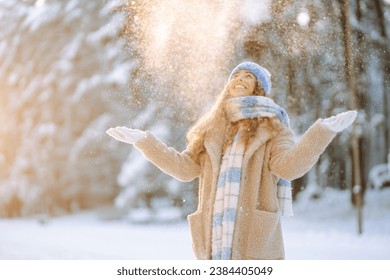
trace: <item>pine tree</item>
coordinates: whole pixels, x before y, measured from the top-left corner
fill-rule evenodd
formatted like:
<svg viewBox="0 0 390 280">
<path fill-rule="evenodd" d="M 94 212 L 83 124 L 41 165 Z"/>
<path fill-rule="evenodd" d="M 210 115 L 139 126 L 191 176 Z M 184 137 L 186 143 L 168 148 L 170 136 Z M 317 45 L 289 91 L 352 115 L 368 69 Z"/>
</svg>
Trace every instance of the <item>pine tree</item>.
<svg viewBox="0 0 390 280">
<path fill-rule="evenodd" d="M 69 1 L 23 1 L 12 0 L 0 2 L 0 35 L 1 39 L 0 56 L 0 102 L 2 109 L 0 113 L 0 122 L 4 124 L 0 129 L 0 155 L 1 160 L 0 189 L 1 193 L 0 214 L 4 216 L 24 215 L 38 213 L 54 214 L 97 205 L 112 200 L 117 192 L 115 175 L 119 170 L 119 165 L 124 156 L 118 152 L 123 149 L 109 140 L 104 131 L 119 119 L 125 117 L 127 102 L 125 87 L 128 82 L 132 67 L 123 51 L 125 42 L 120 36 L 123 29 L 125 16 L 119 11 L 119 2 L 73 0 Z"/>
</svg>

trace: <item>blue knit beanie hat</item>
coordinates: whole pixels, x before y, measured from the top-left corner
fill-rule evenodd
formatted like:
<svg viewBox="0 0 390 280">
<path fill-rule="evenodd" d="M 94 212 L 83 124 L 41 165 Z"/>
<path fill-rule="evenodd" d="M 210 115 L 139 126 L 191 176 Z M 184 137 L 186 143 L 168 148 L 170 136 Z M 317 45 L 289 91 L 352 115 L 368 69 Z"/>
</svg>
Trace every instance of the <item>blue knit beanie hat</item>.
<svg viewBox="0 0 390 280">
<path fill-rule="evenodd" d="M 257 79 L 258 83 L 264 90 L 266 95 L 269 95 L 271 87 L 271 78 L 270 80 L 271 75 L 269 71 L 266 69 L 255 63 L 251 62 L 243 62 L 234 68 L 229 77 L 228 81 L 230 81 L 233 75 L 237 72 L 241 70 L 246 70 L 252 73 Z"/>
</svg>

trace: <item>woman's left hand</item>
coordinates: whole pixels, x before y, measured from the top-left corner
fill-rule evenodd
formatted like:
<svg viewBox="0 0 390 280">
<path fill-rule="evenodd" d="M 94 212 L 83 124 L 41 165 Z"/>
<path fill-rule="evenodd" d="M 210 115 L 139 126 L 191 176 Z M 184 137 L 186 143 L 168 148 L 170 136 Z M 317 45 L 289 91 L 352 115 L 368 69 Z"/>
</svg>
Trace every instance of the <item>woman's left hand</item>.
<svg viewBox="0 0 390 280">
<path fill-rule="evenodd" d="M 357 110 L 350 110 L 352 111 L 347 111 L 328 118 L 322 120 L 322 124 L 326 126 L 331 130 L 335 132 L 340 132 L 345 129 L 353 123 L 356 118 L 357 114 Z"/>
</svg>

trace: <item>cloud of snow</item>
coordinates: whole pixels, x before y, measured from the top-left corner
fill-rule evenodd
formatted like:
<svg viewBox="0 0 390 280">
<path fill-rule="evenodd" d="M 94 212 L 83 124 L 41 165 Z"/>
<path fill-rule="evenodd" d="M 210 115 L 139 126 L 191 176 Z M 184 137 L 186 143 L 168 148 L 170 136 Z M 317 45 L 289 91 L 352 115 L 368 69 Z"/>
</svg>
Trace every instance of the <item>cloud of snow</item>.
<svg viewBox="0 0 390 280">
<path fill-rule="evenodd" d="M 222 89 L 227 79 L 231 59 L 234 59 L 235 47 L 233 35 L 240 23 L 240 16 L 237 12 L 241 2 L 237 0 L 229 1 L 222 1 L 190 0 L 186 1 L 176 0 L 164 1 L 148 0 L 146 1 L 130 3 L 133 14 L 135 36 L 141 43 L 139 50 L 141 52 L 142 62 L 141 72 L 152 78 L 153 82 L 157 84 L 158 96 L 165 98 L 189 109 L 203 108 L 204 103 L 208 104 Z M 161 96 L 161 94 L 169 94 L 169 96 Z"/>
</svg>

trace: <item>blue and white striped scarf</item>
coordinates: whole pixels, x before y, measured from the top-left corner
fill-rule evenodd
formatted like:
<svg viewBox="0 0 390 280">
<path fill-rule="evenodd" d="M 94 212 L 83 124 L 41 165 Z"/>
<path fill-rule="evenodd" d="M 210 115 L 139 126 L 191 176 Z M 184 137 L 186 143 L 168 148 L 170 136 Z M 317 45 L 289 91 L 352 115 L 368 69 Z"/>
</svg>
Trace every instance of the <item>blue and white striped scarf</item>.
<svg viewBox="0 0 390 280">
<path fill-rule="evenodd" d="M 217 189 L 213 214 L 212 243 L 212 259 L 217 259 L 222 260 L 227 259 L 231 259 L 232 244 L 241 179 L 242 167 L 242 162 L 245 150 L 245 144 L 240 140 L 242 132 L 240 128 L 235 136 L 232 144 L 227 148 L 222 160 L 217 185 Z M 275 103 L 270 98 L 259 96 L 245 96 L 228 99 L 226 105 L 229 120 L 233 122 L 249 118 L 267 117 L 269 118 L 277 116 L 280 121 L 289 128 L 289 119 L 285 110 Z M 284 216 L 292 216 L 292 206 L 291 183 L 280 178 L 277 188 L 277 193 L 281 215 Z"/>
</svg>

